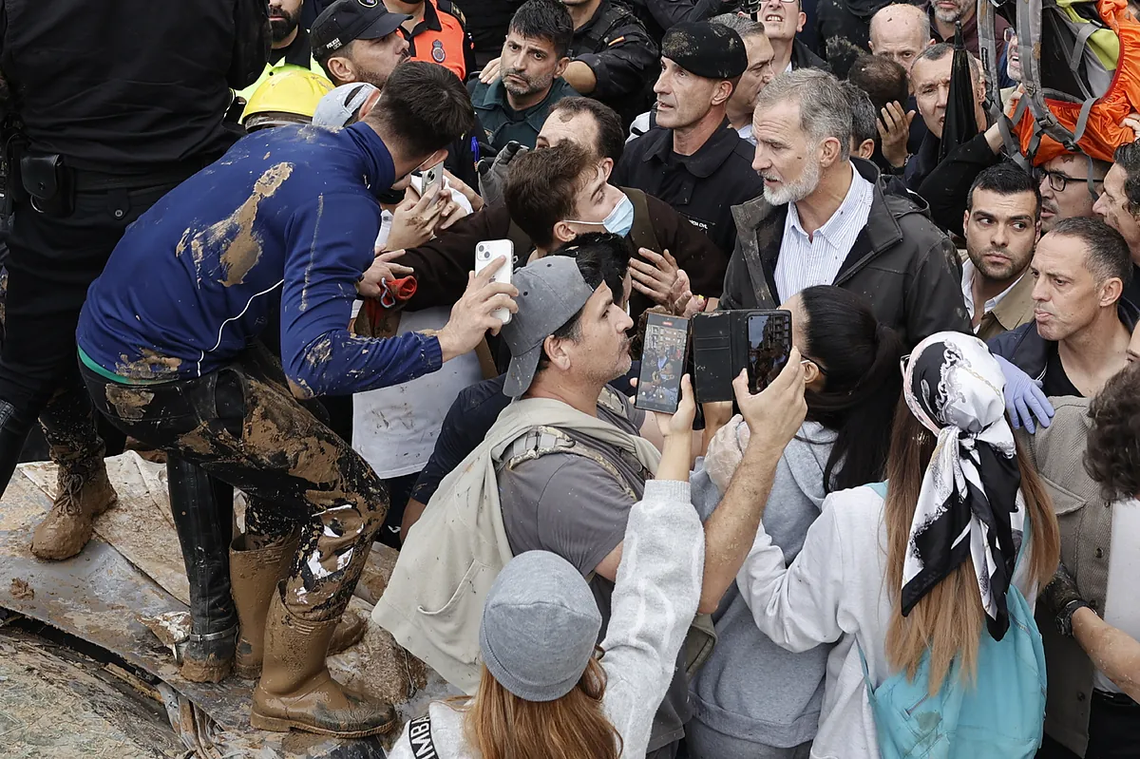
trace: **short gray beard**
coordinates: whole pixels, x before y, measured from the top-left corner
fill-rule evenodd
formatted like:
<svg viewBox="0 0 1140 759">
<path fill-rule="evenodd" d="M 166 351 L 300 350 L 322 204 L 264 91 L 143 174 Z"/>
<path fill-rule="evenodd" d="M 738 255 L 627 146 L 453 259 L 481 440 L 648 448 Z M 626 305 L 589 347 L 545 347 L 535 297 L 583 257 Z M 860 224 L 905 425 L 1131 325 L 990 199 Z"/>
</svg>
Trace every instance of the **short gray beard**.
<svg viewBox="0 0 1140 759">
<path fill-rule="evenodd" d="M 811 161 L 805 168 L 799 179 L 793 182 L 783 182 L 778 188 L 773 189 L 765 185 L 763 192 L 765 200 L 773 206 L 778 206 L 801 201 L 817 189 L 821 178 L 822 168 L 820 161 Z"/>
<path fill-rule="evenodd" d="M 943 23 L 952 24 L 957 22 L 965 16 L 969 9 L 966 7 L 948 16 L 944 12 L 937 8 L 935 10 L 935 17 Z"/>
</svg>

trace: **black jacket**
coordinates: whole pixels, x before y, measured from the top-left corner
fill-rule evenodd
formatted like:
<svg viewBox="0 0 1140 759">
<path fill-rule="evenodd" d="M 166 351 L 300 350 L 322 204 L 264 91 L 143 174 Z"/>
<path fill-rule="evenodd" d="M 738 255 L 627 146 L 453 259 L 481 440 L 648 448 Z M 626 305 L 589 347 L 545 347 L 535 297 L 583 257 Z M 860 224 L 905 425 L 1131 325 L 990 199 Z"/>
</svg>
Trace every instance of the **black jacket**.
<svg viewBox="0 0 1140 759">
<path fill-rule="evenodd" d="M 973 182 L 982 171 L 1001 162 L 1004 158 L 991 150 L 983 132 L 949 153 L 943 161 L 935 166 L 917 188 L 917 193 L 929 202 L 931 217 L 940 228 L 960 236 L 964 234 L 963 223 L 968 191 Z"/>
<path fill-rule="evenodd" d="M 723 4 L 721 0 L 626 0 L 628 4 L 642 21 L 651 38 L 659 45 L 665 31 L 679 23 L 705 21 L 721 12 Z"/>
<path fill-rule="evenodd" d="M 268 6 L 264 0 L 218 0 L 208 3 L 167 3 L 150 0 L 120 0 L 95 6 L 83 0 L 4 0 L 0 5 L 0 68 L 9 86 L 13 108 L 20 117 L 33 150 L 62 156 L 72 168 L 116 174 L 148 174 L 202 165 L 221 156 L 244 132 L 235 124 L 222 121 L 233 99 L 231 90 L 251 85 L 264 70 L 269 50 Z"/>
<path fill-rule="evenodd" d="M 705 233 L 727 258 L 735 245 L 736 231 L 730 207 L 762 194 L 763 182 L 751 166 L 754 149 L 726 122 L 691 156 L 679 156 L 673 153 L 673 130 L 657 127 L 628 144 L 614 172 L 612 184 L 637 188 L 667 203 Z"/>
<path fill-rule="evenodd" d="M 1015 365 L 1035 380 L 1042 380 L 1045 374 L 1050 354 L 1050 348 L 1054 341 L 1047 340 L 1040 336 L 1036 328 L 1036 321 L 1031 321 L 1011 331 L 1006 332 L 991 339 L 987 344 L 993 354 L 1004 358 Z M 1140 322 L 1140 308 L 1123 298 L 1118 303 L 1118 312 L 1121 322 L 1131 330 Z"/>
<path fill-rule="evenodd" d="M 614 108 L 627 124 L 648 105 L 649 82 L 656 79 L 659 69 L 658 46 L 650 37 L 643 23 L 626 7 L 607 0 L 603 0 L 592 18 L 580 28 L 575 30 L 570 49 L 569 56 L 588 65 L 597 79 L 597 84 L 590 96 Z"/>
<path fill-rule="evenodd" d="M 871 17 L 879 10 L 889 4 L 892 0 L 818 0 L 816 12 L 816 31 L 820 49 L 835 74 L 845 80 L 854 61 L 861 55 L 869 54 L 869 25 Z"/>
<path fill-rule="evenodd" d="M 534 245 L 513 223 L 505 205 L 497 204 L 462 219 L 438 237 L 418 248 L 408 250 L 398 262 L 414 268 L 419 288 L 406 307 L 410 310 L 453 305 L 461 296 L 467 285 L 467 274 L 474 268 L 474 248 L 479 241 L 493 239 L 513 239 L 517 266 L 524 265 Z M 692 293 L 709 297 L 719 297 L 728 258 L 709 239 L 665 203 L 649 195 L 643 197 L 648 219 L 639 218 L 641 203 L 631 194 L 635 210 L 635 220 L 630 236 L 635 245 L 655 246 L 644 241 L 641 230 L 652 230 L 647 236 L 655 239 L 657 252 L 667 248 L 678 261 L 678 265 L 689 274 Z M 634 291 L 630 299 L 630 311 L 635 317 L 651 305 L 647 298 Z"/>
<path fill-rule="evenodd" d="M 830 72 L 831 68 L 828 62 L 815 53 L 805 44 L 797 38 L 793 42 L 791 60 L 792 69 L 797 70 L 805 68 L 815 68 L 821 70 Z"/>
<path fill-rule="evenodd" d="M 875 184 L 872 204 L 867 224 L 858 235 L 833 284 L 861 295 L 868 299 L 878 320 L 897 329 L 909 347 L 933 333 L 946 330 L 970 332 L 970 323 L 962 296 L 960 258 L 948 237 L 935 227 L 917 198 L 910 199 L 882 192 L 876 167 L 861 159 L 851 159 L 862 177 Z M 737 246 L 728 265 L 720 309 L 774 308 L 779 304 L 774 275 L 787 216 L 787 206 L 773 207 L 761 197 L 732 209 L 738 228 Z"/>
</svg>

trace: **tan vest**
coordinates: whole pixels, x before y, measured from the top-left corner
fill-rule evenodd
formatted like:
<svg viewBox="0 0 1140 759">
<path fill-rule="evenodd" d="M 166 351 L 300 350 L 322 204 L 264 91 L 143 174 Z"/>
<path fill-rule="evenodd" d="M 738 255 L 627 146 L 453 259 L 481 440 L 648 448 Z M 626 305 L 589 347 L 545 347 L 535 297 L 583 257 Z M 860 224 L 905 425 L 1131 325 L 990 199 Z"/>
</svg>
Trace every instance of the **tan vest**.
<svg viewBox="0 0 1140 759">
<path fill-rule="evenodd" d="M 481 677 L 478 636 L 484 602 L 496 575 L 513 556 L 503 525 L 496 470 L 508 448 L 521 436 L 539 428 L 571 429 L 633 454 L 649 472 L 656 473 L 661 453 L 645 439 L 627 433 L 602 420 L 583 413 L 557 400 L 531 398 L 515 401 L 504 410 L 483 441 L 441 484 L 404 544 L 386 590 L 373 609 L 372 620 L 392 634 L 397 642 L 432 668 L 453 685 L 473 695 Z"/>
</svg>

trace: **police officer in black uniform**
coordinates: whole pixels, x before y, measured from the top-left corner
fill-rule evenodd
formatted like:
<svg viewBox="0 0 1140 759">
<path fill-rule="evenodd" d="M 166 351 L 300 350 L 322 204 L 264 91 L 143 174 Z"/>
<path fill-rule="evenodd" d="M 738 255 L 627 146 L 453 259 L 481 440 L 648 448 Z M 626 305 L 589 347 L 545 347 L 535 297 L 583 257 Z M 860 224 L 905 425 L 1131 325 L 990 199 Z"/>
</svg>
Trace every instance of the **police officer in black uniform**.
<svg viewBox="0 0 1140 759">
<path fill-rule="evenodd" d="M 751 166 L 754 150 L 728 123 L 724 105 L 748 64 L 745 45 L 735 30 L 710 22 L 680 23 L 664 36 L 661 53 L 663 68 L 654 90 L 657 94 L 657 126 L 629 144 L 613 174 L 612 185 L 637 188 L 669 204 L 707 234 L 728 259 L 733 250 L 737 234 L 730 207 L 761 195 L 764 183 Z M 711 96 L 705 83 L 715 82 Z"/>
<path fill-rule="evenodd" d="M 96 432 L 90 400 L 78 377 L 75 331 L 88 286 L 98 277 L 124 229 L 170 189 L 223 154 L 243 133 L 234 121 L 225 118 L 233 100 L 231 89 L 251 84 L 263 70 L 270 45 L 266 0 L 222 0 L 207 4 L 122 0 L 94 5 L 84 0 L 0 0 L 0 72 L 9 87 L 3 141 L 12 214 L 5 341 L 0 352 L 0 490 L 7 487 L 30 427 L 40 419 L 60 468 L 60 493 L 50 514 L 36 530 L 32 551 L 42 559 L 64 559 L 79 552 L 90 536 L 92 519 L 116 499 L 102 462 L 104 447 Z"/>
<path fill-rule="evenodd" d="M 608 105 L 621 115 L 626 127 L 638 113 L 646 109 L 651 96 L 650 85 L 656 78 L 659 70 L 658 47 L 646 30 L 644 24 L 625 6 L 610 0 L 564 0 L 575 26 L 569 55 L 573 60 L 563 77 L 582 94 L 590 96 Z"/>
</svg>

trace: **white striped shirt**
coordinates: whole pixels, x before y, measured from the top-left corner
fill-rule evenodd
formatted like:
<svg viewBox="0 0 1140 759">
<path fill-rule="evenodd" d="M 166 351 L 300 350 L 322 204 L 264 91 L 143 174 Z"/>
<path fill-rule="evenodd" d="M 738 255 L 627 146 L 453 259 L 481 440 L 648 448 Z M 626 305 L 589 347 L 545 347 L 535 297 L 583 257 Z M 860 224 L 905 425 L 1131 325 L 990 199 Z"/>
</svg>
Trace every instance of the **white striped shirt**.
<svg viewBox="0 0 1140 759">
<path fill-rule="evenodd" d="M 852 164 L 852 181 L 847 194 L 837 210 L 810 238 L 802 226 L 795 203 L 789 204 L 781 246 L 775 269 L 775 280 L 781 303 L 810 286 L 833 284 L 859 233 L 866 226 L 874 195 L 874 185 L 861 176 Z"/>
</svg>

